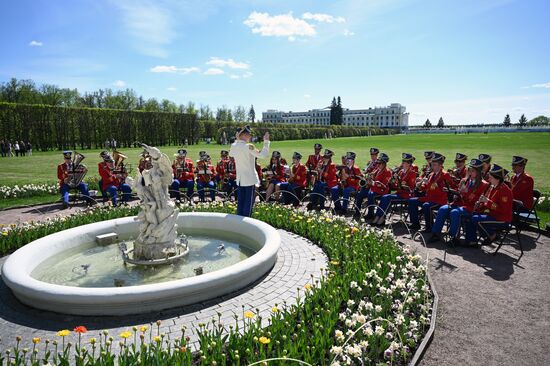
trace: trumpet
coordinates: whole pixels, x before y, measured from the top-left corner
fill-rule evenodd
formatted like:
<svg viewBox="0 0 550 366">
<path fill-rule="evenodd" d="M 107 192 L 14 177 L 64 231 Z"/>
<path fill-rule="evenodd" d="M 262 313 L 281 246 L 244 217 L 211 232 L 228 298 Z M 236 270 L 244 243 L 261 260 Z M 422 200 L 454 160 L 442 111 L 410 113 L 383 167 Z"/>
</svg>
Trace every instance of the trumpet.
<svg viewBox="0 0 550 366">
<path fill-rule="evenodd" d="M 488 198 L 485 196 L 492 186 L 490 185 L 488 185 L 485 190 L 484 192 L 475 203 L 474 206 L 473 212 L 478 212 L 478 211 L 482 204 L 486 202 L 484 199 Z"/>
<path fill-rule="evenodd" d="M 360 187 L 364 188 L 372 184 L 374 176 L 374 174 L 372 173 L 366 173 L 365 176 L 360 177 L 359 184 Z"/>
</svg>

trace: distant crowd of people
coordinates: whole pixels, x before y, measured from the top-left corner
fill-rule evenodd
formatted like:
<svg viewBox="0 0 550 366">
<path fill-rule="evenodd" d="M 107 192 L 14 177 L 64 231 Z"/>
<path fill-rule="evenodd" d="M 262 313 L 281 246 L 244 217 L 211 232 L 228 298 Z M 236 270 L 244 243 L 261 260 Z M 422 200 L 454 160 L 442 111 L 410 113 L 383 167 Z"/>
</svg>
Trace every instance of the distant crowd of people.
<svg viewBox="0 0 550 366">
<path fill-rule="evenodd" d="M 30 141 L 25 142 L 21 140 L 21 141 L 0 140 L 0 147 L 1 157 L 7 157 L 32 156 L 32 145 Z"/>
</svg>

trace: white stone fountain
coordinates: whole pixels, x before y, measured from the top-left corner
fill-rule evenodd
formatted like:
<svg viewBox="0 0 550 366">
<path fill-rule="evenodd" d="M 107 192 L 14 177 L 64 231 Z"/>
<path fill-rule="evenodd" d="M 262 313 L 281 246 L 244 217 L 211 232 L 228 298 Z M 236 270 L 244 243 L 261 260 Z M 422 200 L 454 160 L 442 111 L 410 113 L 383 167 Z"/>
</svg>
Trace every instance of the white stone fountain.
<svg viewBox="0 0 550 366">
<path fill-rule="evenodd" d="M 61 231 L 31 242 L 10 255 L 2 267 L 2 279 L 22 303 L 44 310 L 76 315 L 122 315 L 143 313 L 196 303 L 231 293 L 256 281 L 272 268 L 276 261 L 281 238 L 278 231 L 266 223 L 247 217 L 218 213 L 180 213 L 169 199 L 168 188 L 172 180 L 170 160 L 156 148 L 142 145 L 151 157 L 152 167 L 131 182 L 141 200 L 141 210 L 137 217 L 128 217 L 93 223 Z M 183 232 L 189 235 L 189 246 Z M 103 242 L 97 238 L 110 238 Z"/>
</svg>

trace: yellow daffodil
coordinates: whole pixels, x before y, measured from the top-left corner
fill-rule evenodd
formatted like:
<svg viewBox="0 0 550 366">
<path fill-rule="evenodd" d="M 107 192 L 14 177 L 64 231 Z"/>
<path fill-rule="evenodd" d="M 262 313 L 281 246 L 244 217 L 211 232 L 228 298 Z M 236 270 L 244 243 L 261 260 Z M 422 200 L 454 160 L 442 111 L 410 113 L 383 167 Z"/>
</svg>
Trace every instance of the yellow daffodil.
<svg viewBox="0 0 550 366">
<path fill-rule="evenodd" d="M 71 332 L 67 329 L 63 329 L 65 330 L 61 330 L 57 332 L 57 335 L 61 337 L 64 337 L 69 335 L 70 333 Z"/>
<path fill-rule="evenodd" d="M 244 314 L 245 318 L 249 318 L 250 319 L 254 317 L 254 313 L 250 311 L 246 311 Z"/>
<path fill-rule="evenodd" d="M 259 338 L 258 341 L 263 344 L 268 344 L 270 343 L 270 339 L 264 336 L 263 336 Z"/>
<path fill-rule="evenodd" d="M 280 311 L 279 310 L 277 307 L 274 307 L 271 309 L 272 313 L 276 313 Z"/>
<path fill-rule="evenodd" d="M 128 338 L 133 334 L 129 331 L 125 331 L 121 333 L 120 332 L 120 337 L 126 339 Z"/>
<path fill-rule="evenodd" d="M 312 286 L 310 286 L 312 285 L 308 283 L 303 287 L 307 290 L 310 290 Z"/>
<path fill-rule="evenodd" d="M 36 344 L 40 343 L 41 339 L 42 338 L 36 337 L 34 338 L 32 338 L 32 341 L 35 345 Z"/>
<path fill-rule="evenodd" d="M 140 327 L 140 331 L 143 333 L 147 331 L 148 330 L 148 326 L 144 325 Z"/>
<path fill-rule="evenodd" d="M 339 261 L 333 260 L 329 262 L 331 263 L 330 264 L 334 265 L 335 266 L 339 265 Z"/>
<path fill-rule="evenodd" d="M 159 336 L 154 336 L 154 341 L 158 343 L 162 342 L 161 341 L 161 337 Z"/>
</svg>

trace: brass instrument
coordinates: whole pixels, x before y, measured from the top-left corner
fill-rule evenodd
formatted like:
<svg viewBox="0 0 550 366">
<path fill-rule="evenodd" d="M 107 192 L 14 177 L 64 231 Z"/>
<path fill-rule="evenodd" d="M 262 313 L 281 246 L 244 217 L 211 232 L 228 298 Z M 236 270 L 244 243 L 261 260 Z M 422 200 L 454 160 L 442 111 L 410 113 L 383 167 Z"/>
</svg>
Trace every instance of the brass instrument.
<svg viewBox="0 0 550 366">
<path fill-rule="evenodd" d="M 179 176 L 183 173 L 187 173 L 188 171 L 188 165 L 186 160 L 185 157 L 181 163 L 179 159 L 176 160 L 176 177 L 181 177 Z"/>
<path fill-rule="evenodd" d="M 478 212 L 478 211 L 480 207 L 483 203 L 484 202 L 481 202 L 482 197 L 485 197 L 485 195 L 492 187 L 493 186 L 489 184 L 486 188 L 482 195 L 479 198 L 475 203 L 473 208 L 473 212 L 475 213 Z"/>
<path fill-rule="evenodd" d="M 86 166 L 81 163 L 86 157 L 82 154 L 75 151 L 71 165 L 71 169 L 68 173 L 65 179 L 65 183 L 71 188 L 75 188 L 82 183 L 83 180 L 88 171 Z"/>
<path fill-rule="evenodd" d="M 209 171 L 207 164 L 207 158 L 205 157 L 200 159 L 197 165 L 196 173 L 199 174 L 203 175 L 203 178 L 206 183 L 209 183 L 212 179 L 212 175 L 213 173 Z M 200 171 L 203 170 L 203 172 Z"/>
<path fill-rule="evenodd" d="M 120 179 L 122 183 L 130 173 L 131 171 L 131 166 L 128 165 L 128 166 L 124 164 L 124 160 L 128 158 L 127 156 L 123 154 L 116 150 L 113 150 L 113 155 L 114 163 L 113 174 L 117 175 L 119 179 Z"/>
<path fill-rule="evenodd" d="M 364 188 L 372 184 L 374 177 L 374 173 L 372 172 L 368 173 L 365 173 L 365 176 L 361 177 L 359 184 L 360 187 Z"/>
<path fill-rule="evenodd" d="M 402 169 L 402 165 L 398 165 L 398 166 L 391 169 L 391 177 L 388 183 L 389 187 L 397 187 L 399 188 L 401 184 L 401 178 L 400 173 Z"/>
</svg>

